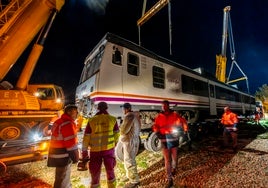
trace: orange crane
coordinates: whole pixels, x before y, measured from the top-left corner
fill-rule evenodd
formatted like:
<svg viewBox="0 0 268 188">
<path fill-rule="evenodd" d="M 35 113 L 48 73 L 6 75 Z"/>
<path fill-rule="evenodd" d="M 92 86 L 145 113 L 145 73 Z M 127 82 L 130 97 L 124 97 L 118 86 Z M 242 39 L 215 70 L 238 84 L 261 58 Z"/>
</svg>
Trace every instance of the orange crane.
<svg viewBox="0 0 268 188">
<path fill-rule="evenodd" d="M 0 160 L 8 164 L 15 163 L 20 163 L 34 160 L 42 157 L 48 152 L 47 143 L 49 139 L 44 134 L 51 119 L 56 116 L 63 107 L 64 103 L 64 96 L 62 88 L 54 84 L 28 84 L 30 78 L 43 49 L 44 43 L 56 15 L 61 9 L 65 2 L 64 0 L 14 0 L 4 1 L 0 0 L 0 92 L 0 146 L 5 145 L 0 152 Z M 15 87 L 7 81 L 3 80 L 6 75 L 39 32 L 41 32 L 29 55 L 21 74 L 18 75 L 18 80 Z"/>
<path fill-rule="evenodd" d="M 236 56 L 233 37 L 231 19 L 230 12 L 231 8 L 230 6 L 226 6 L 223 10 L 223 26 L 222 39 L 222 43 L 221 54 L 217 55 L 216 56 L 216 78 L 220 81 L 229 84 L 237 82 L 243 80 L 247 81 L 246 82 L 248 92 L 249 92 L 248 79 L 247 77 L 240 67 L 236 61 Z M 232 63 L 230 69 L 229 73 L 227 78 L 226 79 L 227 59 L 226 55 L 227 43 L 227 37 L 229 40 L 230 50 Z M 243 76 L 239 78 L 231 80 L 230 81 L 230 77 L 234 67 L 234 64 L 242 74 Z"/>
</svg>

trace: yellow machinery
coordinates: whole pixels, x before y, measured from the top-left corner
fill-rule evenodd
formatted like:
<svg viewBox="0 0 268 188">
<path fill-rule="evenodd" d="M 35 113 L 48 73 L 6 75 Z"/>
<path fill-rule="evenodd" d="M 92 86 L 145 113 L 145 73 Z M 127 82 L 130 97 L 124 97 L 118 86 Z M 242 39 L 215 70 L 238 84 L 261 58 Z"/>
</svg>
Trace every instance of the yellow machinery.
<svg viewBox="0 0 268 188">
<path fill-rule="evenodd" d="M 231 19 L 230 12 L 231 8 L 230 6 L 226 6 L 223 10 L 223 26 L 222 39 L 222 43 L 221 54 L 217 55 L 216 56 L 216 78 L 220 81 L 225 83 L 230 84 L 243 80 L 246 80 L 246 83 L 248 92 L 249 92 L 248 79 L 244 72 L 242 70 L 237 63 L 235 59 L 236 54 L 235 53 L 234 41 L 233 37 Z M 227 78 L 226 79 L 227 59 L 226 55 L 227 43 L 227 38 L 229 39 L 230 47 L 231 58 L 232 62 L 229 73 Z M 234 65 L 236 65 L 236 66 L 243 76 L 240 78 L 230 80 L 230 78 Z"/>
<path fill-rule="evenodd" d="M 43 45 L 47 36 L 49 30 L 57 13 L 61 9 L 65 2 L 64 0 L 14 0 L 4 1 L 0 0 L 0 78 L 0 145 L 6 146 L 0 150 L 0 160 L 4 162 L 18 161 L 23 162 L 33 160 L 31 158 L 36 156 L 36 152 L 41 153 L 47 152 L 47 147 L 41 149 L 47 142 L 41 142 L 45 135 L 50 120 L 58 114 L 58 111 L 62 109 L 64 104 L 64 95 L 61 87 L 51 84 L 32 85 L 28 84 L 33 71 L 43 49 Z M 37 41 L 34 45 L 31 52 L 19 77 L 15 87 L 8 82 L 3 80 L 6 75 L 24 51 L 40 31 L 40 34 Z M 15 153 L 24 153 L 17 156 L 8 155 L 11 146 L 16 148 Z M 29 146 L 27 151 L 25 151 L 26 146 Z M 19 150 L 23 147 L 23 151 Z"/>
</svg>

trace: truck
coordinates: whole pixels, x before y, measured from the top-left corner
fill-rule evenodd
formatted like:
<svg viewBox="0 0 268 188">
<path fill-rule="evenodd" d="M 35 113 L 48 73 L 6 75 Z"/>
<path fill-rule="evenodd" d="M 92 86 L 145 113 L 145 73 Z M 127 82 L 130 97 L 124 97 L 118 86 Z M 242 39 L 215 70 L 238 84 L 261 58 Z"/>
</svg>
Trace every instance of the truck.
<svg viewBox="0 0 268 188">
<path fill-rule="evenodd" d="M 56 15 L 61 9 L 65 2 L 64 0 L 10 0 L 8 1 L 0 1 L 0 68 L 0 157 L 0 161 L 7 165 L 16 164 L 44 159 L 48 152 L 48 147 L 50 138 L 47 130 L 51 119 L 55 118 L 63 108 L 64 104 L 64 94 L 62 88 L 54 84 L 28 84 L 36 64 L 42 52 L 44 43 Z M 19 75 L 15 86 L 4 79 L 12 67 L 23 53 L 37 37 L 37 41 L 34 44 L 22 71 Z"/>
</svg>

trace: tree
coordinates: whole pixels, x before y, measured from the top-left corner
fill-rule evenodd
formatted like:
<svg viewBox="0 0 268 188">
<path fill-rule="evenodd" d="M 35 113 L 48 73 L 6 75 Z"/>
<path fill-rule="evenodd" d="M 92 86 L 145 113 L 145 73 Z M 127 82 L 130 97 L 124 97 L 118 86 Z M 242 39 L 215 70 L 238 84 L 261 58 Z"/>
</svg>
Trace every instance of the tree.
<svg viewBox="0 0 268 188">
<path fill-rule="evenodd" d="M 255 96 L 256 100 L 258 101 L 258 100 L 262 102 L 263 106 L 265 111 L 268 110 L 268 86 L 267 84 L 263 84 L 265 85 L 262 85 L 262 87 L 258 87 L 260 88 L 256 91 Z"/>
</svg>

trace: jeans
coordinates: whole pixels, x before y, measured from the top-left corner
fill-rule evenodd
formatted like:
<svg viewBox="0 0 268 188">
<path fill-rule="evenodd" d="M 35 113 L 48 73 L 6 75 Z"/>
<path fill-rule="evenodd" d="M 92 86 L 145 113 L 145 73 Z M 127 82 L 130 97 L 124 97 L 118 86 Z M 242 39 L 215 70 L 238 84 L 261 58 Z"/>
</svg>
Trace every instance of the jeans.
<svg viewBox="0 0 268 188">
<path fill-rule="evenodd" d="M 225 128 L 224 127 L 223 135 L 224 145 L 225 147 L 229 145 L 228 144 L 229 136 L 231 136 L 232 140 L 232 147 L 235 148 L 237 147 L 237 132 L 235 131 L 229 130 Z"/>
<path fill-rule="evenodd" d="M 178 154 L 178 147 L 174 147 L 169 149 L 166 148 L 162 148 L 162 152 L 164 157 L 165 163 L 165 168 L 167 176 L 167 177 L 170 181 L 172 178 L 172 169 L 173 169 L 177 168 Z"/>
</svg>

